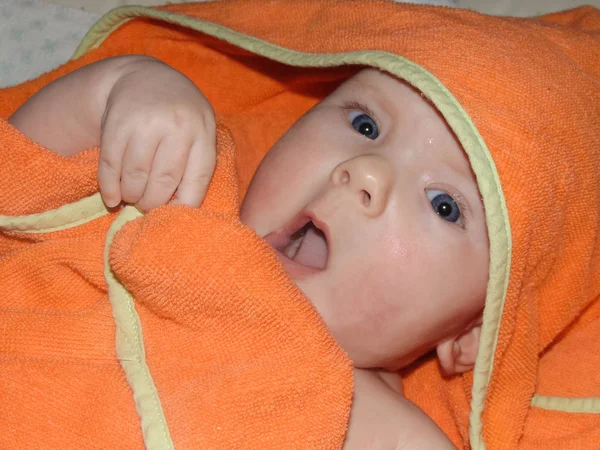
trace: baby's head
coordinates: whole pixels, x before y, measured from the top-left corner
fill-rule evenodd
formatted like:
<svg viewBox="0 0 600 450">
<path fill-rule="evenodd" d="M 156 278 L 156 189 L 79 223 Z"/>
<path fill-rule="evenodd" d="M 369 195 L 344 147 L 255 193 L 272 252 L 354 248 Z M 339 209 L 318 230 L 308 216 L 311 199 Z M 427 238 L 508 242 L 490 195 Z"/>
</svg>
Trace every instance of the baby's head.
<svg viewBox="0 0 600 450">
<path fill-rule="evenodd" d="M 352 77 L 300 119 L 272 148 L 260 166 L 250 186 L 241 211 L 241 218 L 276 249 L 287 271 L 322 316 L 333 334 L 358 367 L 400 367 L 436 348 L 443 369 L 450 373 L 469 369 L 474 362 L 488 277 L 489 253 L 485 217 L 476 182 L 460 145 L 442 117 L 418 92 L 399 80 L 372 69 L 366 69 Z"/>
</svg>

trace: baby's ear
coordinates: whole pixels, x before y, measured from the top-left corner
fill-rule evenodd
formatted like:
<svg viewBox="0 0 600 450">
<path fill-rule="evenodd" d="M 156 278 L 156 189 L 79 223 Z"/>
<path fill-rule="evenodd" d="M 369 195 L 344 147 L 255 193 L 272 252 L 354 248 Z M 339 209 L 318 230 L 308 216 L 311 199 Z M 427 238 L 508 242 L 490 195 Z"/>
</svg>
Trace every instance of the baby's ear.
<svg viewBox="0 0 600 450">
<path fill-rule="evenodd" d="M 481 331 L 481 318 L 479 318 L 462 334 L 447 339 L 438 344 L 436 351 L 441 368 L 446 375 L 452 375 L 465 372 L 474 368 L 478 350 Z"/>
</svg>

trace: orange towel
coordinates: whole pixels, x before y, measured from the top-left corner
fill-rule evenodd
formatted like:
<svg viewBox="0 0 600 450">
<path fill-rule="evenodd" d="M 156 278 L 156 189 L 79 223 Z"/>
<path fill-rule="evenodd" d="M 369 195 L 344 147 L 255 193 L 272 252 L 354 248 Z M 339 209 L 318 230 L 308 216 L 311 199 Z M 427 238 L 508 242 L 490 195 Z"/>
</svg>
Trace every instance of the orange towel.
<svg viewBox="0 0 600 450">
<path fill-rule="evenodd" d="M 205 4 L 172 5 L 158 10 L 135 7 L 118 10 L 105 17 L 82 43 L 78 59 L 31 82 L 1 92 L 0 116 L 6 117 L 37 89 L 60 75 L 95 60 L 123 53 L 153 54 L 186 74 L 204 91 L 236 142 L 237 189 L 241 195 L 262 155 L 292 122 L 362 64 L 385 69 L 417 87 L 437 106 L 468 153 L 486 207 L 491 251 L 490 281 L 478 360 L 474 372 L 445 380 L 433 359 L 419 362 L 405 374 L 405 394 L 435 419 L 459 448 L 596 448 L 600 439 L 600 382 L 598 375 L 600 332 L 600 210 L 600 12 L 591 6 L 533 19 L 487 17 L 473 12 L 372 0 L 342 1 L 291 0 L 275 2 L 236 0 Z M 168 206 L 125 226 L 116 236 L 110 255 L 114 270 L 133 295 L 142 327 L 148 370 L 155 383 L 173 442 L 180 447 L 268 446 L 333 447 L 341 444 L 349 406 L 350 373 L 347 363 L 307 303 L 287 281 L 270 252 L 255 235 L 237 223 L 231 207 L 216 211 L 223 183 L 214 182 L 208 203 L 197 212 Z M 76 228 L 49 234 L 4 233 L 0 241 L 0 272 L 10 289 L 2 301 L 2 383 L 2 417 L 10 417 L 5 446 L 17 439 L 33 446 L 44 439 L 57 447 L 134 447 L 143 441 L 128 384 L 116 361 L 113 323 L 101 273 L 102 244 L 113 216 L 104 216 Z M 1 166 L 0 214 L 31 214 L 77 200 L 94 192 L 92 152 L 59 162 L 3 124 L 3 156 L 13 167 Z M 137 396 L 146 445 L 161 437 L 158 416 Z M 205 308 L 196 308 L 187 290 L 198 281 L 189 274 L 201 277 Z M 241 294 L 244 301 L 227 320 L 222 300 Z M 284 304 L 290 307 L 275 318 L 267 316 Z M 244 255 L 227 253 L 241 242 Z M 13 157 L 19 142 L 30 149 Z M 253 313 L 262 304 L 279 306 Z M 292 319 L 302 337 L 290 332 Z M 223 322 L 243 333 L 217 326 Z"/>
<path fill-rule="evenodd" d="M 145 360 L 158 393 L 174 445 L 180 448 L 278 448 L 282 445 L 339 448 L 345 434 L 352 391 L 352 372 L 347 358 L 328 333 L 317 314 L 287 278 L 267 244 L 239 223 L 233 144 L 227 132 L 218 131 L 219 167 L 204 206 L 199 211 L 170 205 L 128 224 L 112 241 L 109 260 L 115 275 L 132 294 L 143 332 Z M 103 273 L 103 250 L 108 226 L 115 220 L 116 212 L 90 222 L 61 231 L 40 234 L 6 231 L 0 235 L 0 271 L 5 288 L 0 311 L 2 327 L 0 385 L 3 429 L 0 447 L 9 448 L 15 441 L 24 448 L 139 448 L 143 440 L 135 408 L 153 408 L 152 401 L 132 394 L 115 354 L 115 326 Z M 13 214 L 50 209 L 63 199 L 72 200 L 95 192 L 95 151 L 88 151 L 67 160 L 41 148 L 3 121 L 0 125 L 0 152 L 5 162 L 0 170 L 3 186 L 0 196 L 0 212 Z M 145 431 L 146 443 L 162 449 L 165 442 Z"/>
</svg>

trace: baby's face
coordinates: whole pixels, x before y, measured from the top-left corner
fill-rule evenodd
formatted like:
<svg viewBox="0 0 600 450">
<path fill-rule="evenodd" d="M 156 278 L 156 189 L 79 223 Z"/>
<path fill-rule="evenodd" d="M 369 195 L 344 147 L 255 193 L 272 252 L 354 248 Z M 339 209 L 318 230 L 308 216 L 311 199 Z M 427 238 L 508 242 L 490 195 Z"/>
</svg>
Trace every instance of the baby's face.
<svg viewBox="0 0 600 450">
<path fill-rule="evenodd" d="M 388 75 L 370 69 L 359 72 L 305 115 L 275 144 L 258 169 L 242 206 L 241 219 L 274 247 L 289 275 L 312 302 L 336 338 L 358 367 L 394 367 L 407 364 L 462 329 L 480 314 L 484 304 L 488 272 L 489 251 L 484 212 L 475 180 L 462 149 L 438 112 L 412 88 Z"/>
</svg>

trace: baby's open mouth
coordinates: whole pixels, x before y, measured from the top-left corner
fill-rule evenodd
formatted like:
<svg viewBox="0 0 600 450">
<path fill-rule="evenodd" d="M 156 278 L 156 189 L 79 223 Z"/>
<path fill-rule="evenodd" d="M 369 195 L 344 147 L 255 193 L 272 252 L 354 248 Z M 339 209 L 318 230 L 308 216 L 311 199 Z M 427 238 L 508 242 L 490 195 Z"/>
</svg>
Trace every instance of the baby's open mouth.
<svg viewBox="0 0 600 450">
<path fill-rule="evenodd" d="M 311 220 L 291 235 L 289 244 L 281 250 L 287 257 L 303 265 L 313 267 L 320 269 L 324 269 L 327 263 L 327 243 L 325 235 Z"/>
<path fill-rule="evenodd" d="M 327 265 L 329 254 L 327 234 L 327 228 L 325 224 L 306 214 L 300 214 L 280 231 L 271 233 L 265 236 L 265 240 L 275 249 L 289 275 L 295 278 L 310 275 L 324 270 Z"/>
</svg>

